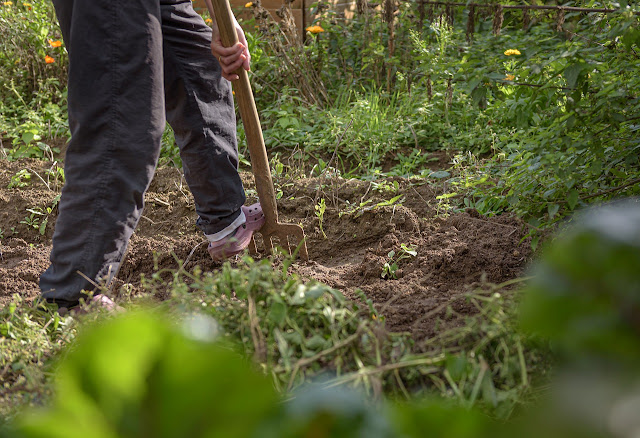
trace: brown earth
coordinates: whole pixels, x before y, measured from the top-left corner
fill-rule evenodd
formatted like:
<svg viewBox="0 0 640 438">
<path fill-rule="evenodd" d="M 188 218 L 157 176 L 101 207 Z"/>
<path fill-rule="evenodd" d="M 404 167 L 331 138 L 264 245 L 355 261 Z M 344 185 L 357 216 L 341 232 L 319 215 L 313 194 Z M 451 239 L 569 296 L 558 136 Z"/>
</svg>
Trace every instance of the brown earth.
<svg viewBox="0 0 640 438">
<path fill-rule="evenodd" d="M 436 196 L 441 190 L 425 181 L 396 178 L 373 182 L 324 177 L 291 180 L 276 178 L 276 187 L 283 192 L 279 202 L 280 221 L 300 223 L 304 226 L 311 262 L 295 262 L 292 269 L 305 277 L 316 279 L 342 291 L 349 297 L 359 300 L 356 290 L 360 289 L 386 319 L 389 330 L 411 332 L 416 340 L 428 337 L 444 325 L 452 324 L 474 311 L 463 295 L 483 282 L 499 283 L 519 276 L 531 255 L 528 239 L 521 241 L 526 232 L 521 220 L 508 216 L 485 218 L 472 211 L 448 215 L 440 214 Z M 56 209 L 47 216 L 46 209 L 52 206 L 61 186 L 53 177 L 51 163 L 33 160 L 14 162 L 0 161 L 0 306 L 6 305 L 16 293 L 28 301 L 38 296 L 38 275 L 47 268 Z M 195 214 L 193 200 L 180 171 L 175 168 L 160 168 L 147 194 L 144 215 L 131 242 L 127 259 L 120 272 L 116 289 L 117 293 L 141 292 L 141 275 L 148 277 L 157 269 L 178 268 L 178 261 L 187 261 L 186 268 L 190 269 L 197 265 L 208 271 L 220 266 L 209 258 L 201 235 L 194 225 Z M 391 252 L 400 253 L 402 244 L 415 249 L 417 255 L 401 261 L 395 279 L 383 279 L 381 275 Z M 8 189 L 12 177 L 23 168 L 29 168 L 32 175 L 26 187 Z M 323 197 L 327 206 L 323 218 L 323 236 L 314 207 Z M 251 173 L 243 175 L 249 199 L 256 200 Z M 43 212 L 35 226 L 23 223 L 37 207 Z M 48 223 L 42 234 L 37 226 L 48 217 Z M 398 195 L 402 195 L 398 202 L 383 204 Z"/>
</svg>

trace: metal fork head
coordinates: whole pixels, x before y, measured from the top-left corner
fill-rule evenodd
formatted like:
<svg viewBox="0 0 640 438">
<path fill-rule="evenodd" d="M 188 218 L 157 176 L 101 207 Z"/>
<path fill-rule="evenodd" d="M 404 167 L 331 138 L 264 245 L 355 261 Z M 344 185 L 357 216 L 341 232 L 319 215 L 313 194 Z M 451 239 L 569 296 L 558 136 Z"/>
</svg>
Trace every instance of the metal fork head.
<svg viewBox="0 0 640 438">
<path fill-rule="evenodd" d="M 263 237 L 264 244 L 267 254 L 273 254 L 274 248 L 272 238 L 277 238 L 283 248 L 287 250 L 289 254 L 294 254 L 296 248 L 294 245 L 293 252 L 290 240 L 294 241 L 298 247 L 298 256 L 303 260 L 308 261 L 309 259 L 304 232 L 301 226 L 296 224 L 290 224 L 277 223 L 273 224 L 266 224 L 258 231 L 255 233 L 260 233 Z"/>
</svg>

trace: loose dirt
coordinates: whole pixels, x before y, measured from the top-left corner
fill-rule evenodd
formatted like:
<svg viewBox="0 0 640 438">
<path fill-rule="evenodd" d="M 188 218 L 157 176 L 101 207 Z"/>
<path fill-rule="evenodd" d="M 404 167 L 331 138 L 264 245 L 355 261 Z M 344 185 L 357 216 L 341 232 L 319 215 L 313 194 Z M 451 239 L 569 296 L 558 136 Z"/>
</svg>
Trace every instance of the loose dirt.
<svg viewBox="0 0 640 438">
<path fill-rule="evenodd" d="M 294 263 L 292 270 L 309 279 L 316 279 L 342 291 L 349 297 L 361 301 L 360 289 L 385 318 L 389 330 L 411 332 L 416 340 L 422 339 L 474 312 L 465 298 L 465 293 L 485 282 L 498 283 L 520 276 L 530 257 L 530 245 L 523 222 L 511 216 L 483 217 L 472 211 L 446 215 L 436 198 L 442 189 L 424 180 L 388 179 L 370 182 L 326 175 L 322 177 L 297 179 L 276 178 L 276 188 L 282 195 L 278 201 L 280 221 L 298 223 L 304 227 L 311 261 Z M 47 268 L 56 212 L 47 213 L 59 192 L 61 182 L 54 179 L 55 167 L 50 163 L 34 160 L 0 161 L 0 306 L 8 304 L 16 294 L 29 302 L 38 296 L 38 276 Z M 138 293 L 142 291 L 141 276 L 150 277 L 157 269 L 175 269 L 183 262 L 189 270 L 198 265 L 204 270 L 213 270 L 220 266 L 209 258 L 202 236 L 195 226 L 194 202 L 180 171 L 175 168 L 160 168 L 147 194 L 144 215 L 131 242 L 127 259 L 119 274 L 116 293 Z M 392 278 L 381 278 L 386 263 L 393 264 L 389 252 L 402 253 L 402 245 L 415 250 L 416 254 L 400 261 Z M 7 188 L 15 174 L 26 167 L 32 175 L 25 188 Z M 242 173 L 249 200 L 255 202 L 255 187 L 250 173 Z M 326 210 L 322 218 L 322 230 L 314 207 L 321 199 L 325 200 Z M 40 212 L 37 224 L 28 224 L 29 210 Z M 48 222 L 45 228 L 39 227 L 46 218 Z"/>
</svg>

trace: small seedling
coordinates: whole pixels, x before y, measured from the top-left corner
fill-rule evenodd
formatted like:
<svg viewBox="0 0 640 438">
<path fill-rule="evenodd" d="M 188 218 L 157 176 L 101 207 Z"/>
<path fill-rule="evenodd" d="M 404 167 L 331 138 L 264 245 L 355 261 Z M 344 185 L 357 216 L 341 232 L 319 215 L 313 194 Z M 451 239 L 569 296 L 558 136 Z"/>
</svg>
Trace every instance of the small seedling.
<svg viewBox="0 0 640 438">
<path fill-rule="evenodd" d="M 392 250 L 388 254 L 389 259 L 383 267 L 383 270 L 381 274 L 381 278 L 386 279 L 397 279 L 397 273 L 399 266 L 400 261 L 413 257 L 417 256 L 417 252 L 415 247 L 410 247 L 404 244 L 401 244 L 401 249 L 397 252 Z"/>
<path fill-rule="evenodd" d="M 27 211 L 31 213 L 30 215 L 25 217 L 20 223 L 39 230 L 41 229 L 41 224 L 40 222 L 41 216 L 45 214 L 38 208 L 34 209 L 27 209 Z M 46 227 L 46 222 L 44 222 L 44 227 Z"/>
<path fill-rule="evenodd" d="M 376 191 L 382 193 L 388 192 L 391 193 L 397 193 L 399 189 L 399 185 L 398 181 L 392 181 L 392 182 L 385 180 L 380 181 L 382 182 L 372 182 L 372 188 Z"/>
<path fill-rule="evenodd" d="M 9 189 L 14 188 L 19 188 L 26 187 L 31 179 L 31 174 L 26 169 L 22 169 L 13 176 L 11 177 L 10 182 L 8 186 Z"/>
<path fill-rule="evenodd" d="M 399 195 L 395 196 L 389 200 L 382 201 L 376 204 L 374 208 L 378 208 L 388 206 L 392 206 L 396 204 L 401 204 L 405 200 L 404 199 L 403 195 Z"/>
<path fill-rule="evenodd" d="M 324 238 L 326 239 L 327 237 L 323 229 L 323 224 L 324 214 L 326 210 L 326 203 L 324 198 L 321 198 L 319 202 L 315 207 L 315 213 L 319 220 L 319 226 L 320 230 L 322 233 Z"/>
<path fill-rule="evenodd" d="M 57 186 L 65 183 L 65 178 L 64 169 L 55 163 L 51 168 L 46 171 L 47 179 Z"/>
<path fill-rule="evenodd" d="M 35 207 L 31 209 L 25 209 L 31 214 L 25 217 L 20 223 L 36 229 L 37 229 L 41 235 L 45 235 L 46 228 L 48 221 L 50 215 L 56 207 L 59 202 L 61 194 L 58 194 L 53 200 L 51 206 L 47 207 L 43 210 L 43 209 L 39 207 Z"/>
</svg>

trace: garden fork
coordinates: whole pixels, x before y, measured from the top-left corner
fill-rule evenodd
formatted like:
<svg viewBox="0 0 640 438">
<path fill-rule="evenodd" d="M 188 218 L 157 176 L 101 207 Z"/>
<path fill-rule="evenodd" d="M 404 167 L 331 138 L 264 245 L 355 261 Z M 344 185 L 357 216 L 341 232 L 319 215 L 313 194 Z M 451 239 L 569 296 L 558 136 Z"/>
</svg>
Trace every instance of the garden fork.
<svg viewBox="0 0 640 438">
<path fill-rule="evenodd" d="M 308 260 L 308 255 L 304 232 L 300 225 L 282 223 L 278 222 L 278 217 L 275 193 L 265 145 L 258 114 L 247 72 L 241 67 L 235 72 L 240 78 L 232 83 L 237 100 L 250 154 L 252 169 L 260 202 L 265 218 L 265 225 L 258 231 L 263 237 L 265 248 L 269 254 L 273 252 L 273 243 L 272 238 L 278 238 L 280 243 L 291 255 L 290 236 L 299 247 L 299 255 L 303 260 Z M 226 48 L 235 45 L 238 41 L 237 33 L 234 24 L 230 5 L 228 0 L 205 0 L 210 13 L 216 20 L 219 30 L 222 43 Z M 252 246 L 255 250 L 255 241 Z"/>
</svg>

